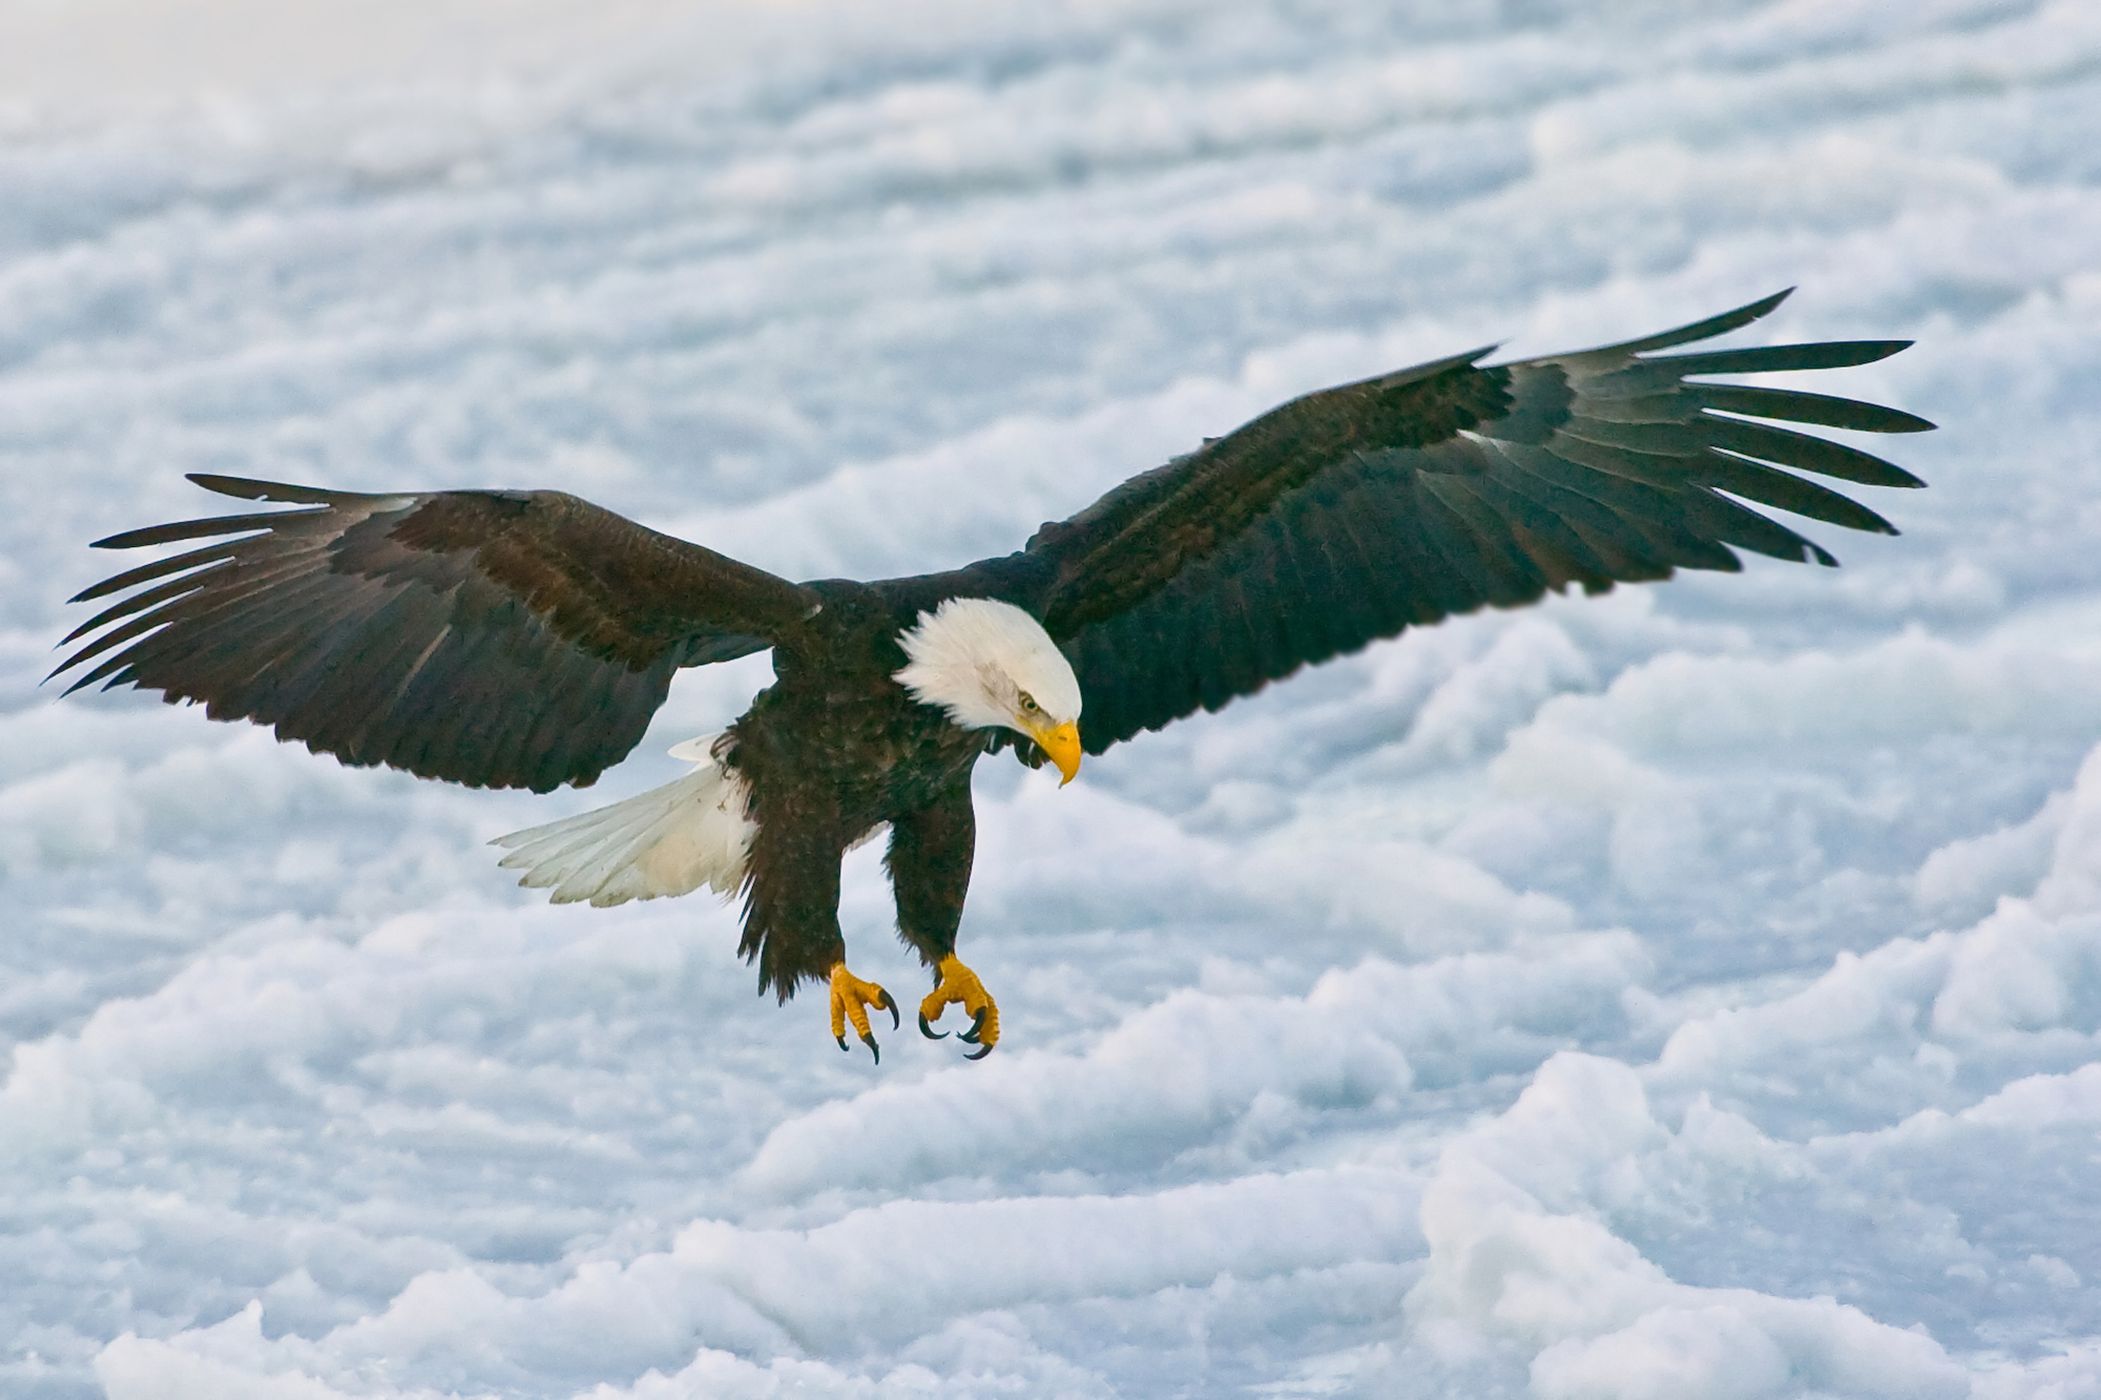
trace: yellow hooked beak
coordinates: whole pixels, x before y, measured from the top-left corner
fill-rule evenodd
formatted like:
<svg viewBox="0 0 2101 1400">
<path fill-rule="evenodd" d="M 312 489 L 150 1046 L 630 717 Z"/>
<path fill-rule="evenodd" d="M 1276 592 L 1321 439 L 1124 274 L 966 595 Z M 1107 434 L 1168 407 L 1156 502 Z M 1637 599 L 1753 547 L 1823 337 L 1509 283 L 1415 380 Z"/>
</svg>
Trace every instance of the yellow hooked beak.
<svg viewBox="0 0 2101 1400">
<path fill-rule="evenodd" d="M 1061 787 L 1071 781 L 1080 769 L 1082 758 L 1082 744 L 1076 724 L 1069 722 L 1053 727 L 1031 728 L 1030 735 L 1049 757 L 1061 773 Z"/>
</svg>

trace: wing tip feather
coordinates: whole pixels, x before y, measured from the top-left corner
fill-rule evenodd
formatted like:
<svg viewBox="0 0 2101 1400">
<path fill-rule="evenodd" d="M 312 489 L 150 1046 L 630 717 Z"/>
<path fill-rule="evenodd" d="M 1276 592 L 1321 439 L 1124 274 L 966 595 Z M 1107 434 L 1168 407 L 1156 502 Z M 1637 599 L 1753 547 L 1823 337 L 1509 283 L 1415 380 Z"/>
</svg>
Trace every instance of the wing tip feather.
<svg viewBox="0 0 2101 1400">
<path fill-rule="evenodd" d="M 326 504 L 342 500 L 348 493 L 294 484 L 205 472 L 185 473 L 185 479 L 206 490 L 231 498 L 293 504 Z"/>
<path fill-rule="evenodd" d="M 1596 351 L 1578 352 L 1578 356 L 1594 354 L 1629 356 L 1709 339 L 1746 326 L 1767 316 L 1792 296 L 1797 288 L 1791 285 L 1752 301 L 1699 320 L 1645 336 L 1603 347 Z"/>
</svg>

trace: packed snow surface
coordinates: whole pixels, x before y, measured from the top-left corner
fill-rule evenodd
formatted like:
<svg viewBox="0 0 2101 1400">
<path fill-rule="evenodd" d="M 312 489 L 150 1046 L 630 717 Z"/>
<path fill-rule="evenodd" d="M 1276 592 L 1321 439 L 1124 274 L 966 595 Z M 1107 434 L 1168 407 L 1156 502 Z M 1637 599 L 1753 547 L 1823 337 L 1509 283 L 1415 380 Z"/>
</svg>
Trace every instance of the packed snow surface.
<svg viewBox="0 0 2101 1400">
<path fill-rule="evenodd" d="M 0 37 L 0 1384 L 8 1397 L 1465 1395 L 1493 1398 L 2101 1395 L 2101 7 L 2088 0 L 1361 4 L 1358 0 L 903 0 L 665 8 L 635 0 L 191 6 L 17 6 Z M 685 675 L 637 757 L 590 794 L 482 794 L 336 764 L 130 692 L 60 700 L 39 682 L 107 532 L 214 508 L 181 474 L 202 469 L 366 489 L 554 485 L 795 577 L 916 572 L 1011 548 L 1039 522 L 1293 393 L 1501 339 L 1517 355 L 1653 332 L 1792 284 L 1803 291 L 1745 340 L 1916 336 L 1917 349 L 1814 385 L 1923 412 L 1942 432 L 1883 444 L 1933 489 L 1867 493 L 1904 537 L 1818 535 L 1843 570 L 1769 564 L 1415 632 L 1090 763 L 1076 784 L 988 762 L 965 954 L 1000 998 L 1006 1039 L 989 1060 L 893 1034 L 880 1067 L 832 1047 L 821 996 L 776 1008 L 735 957 L 734 910 L 705 895 L 612 910 L 548 906 L 496 868 L 487 839 L 670 780 L 669 744 L 722 726 L 769 676 L 763 658 Z M 851 857 L 843 909 L 857 972 L 918 996 L 873 848 Z"/>
</svg>

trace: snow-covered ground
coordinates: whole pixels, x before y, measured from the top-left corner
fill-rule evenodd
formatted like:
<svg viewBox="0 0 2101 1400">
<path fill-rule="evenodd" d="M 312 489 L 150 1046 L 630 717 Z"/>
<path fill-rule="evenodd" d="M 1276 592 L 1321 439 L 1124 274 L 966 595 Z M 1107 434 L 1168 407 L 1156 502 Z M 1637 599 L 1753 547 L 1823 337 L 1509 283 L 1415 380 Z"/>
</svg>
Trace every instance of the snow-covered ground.
<svg viewBox="0 0 2101 1400">
<path fill-rule="evenodd" d="M 0 19 L 0 1392 L 12 1397 L 984 1395 L 2101 1396 L 2101 7 L 2088 0 L 1744 0 L 1367 6 L 1359 0 L 811 1 L 677 10 L 633 0 L 197 6 L 94 0 Z M 487 837 L 666 780 L 666 745 L 729 719 L 767 676 L 762 659 L 686 675 L 638 756 L 589 795 L 479 794 L 336 765 L 130 693 L 58 700 L 37 687 L 104 532 L 214 508 L 180 474 L 201 469 L 371 487 L 557 485 L 786 573 L 880 575 L 972 559 L 1290 393 L 1502 338 L 1518 354 L 1658 330 L 1795 282 L 1804 290 L 1753 338 L 1915 335 L 1916 350 L 1816 385 L 1907 407 L 1945 426 L 1886 446 L 1933 489 L 1872 495 L 1904 538 L 1834 537 L 1842 572 L 1770 564 L 1416 633 L 1094 762 L 1069 790 L 1001 761 L 980 771 L 981 854 L 964 946 L 1001 1000 L 1007 1040 L 990 1060 L 893 1034 L 881 1068 L 832 1048 L 820 998 L 777 1010 L 734 956 L 733 911 L 704 897 L 607 911 L 543 906 L 494 868 Z M 872 849 L 851 860 L 844 912 L 861 973 L 915 989 Z"/>
</svg>

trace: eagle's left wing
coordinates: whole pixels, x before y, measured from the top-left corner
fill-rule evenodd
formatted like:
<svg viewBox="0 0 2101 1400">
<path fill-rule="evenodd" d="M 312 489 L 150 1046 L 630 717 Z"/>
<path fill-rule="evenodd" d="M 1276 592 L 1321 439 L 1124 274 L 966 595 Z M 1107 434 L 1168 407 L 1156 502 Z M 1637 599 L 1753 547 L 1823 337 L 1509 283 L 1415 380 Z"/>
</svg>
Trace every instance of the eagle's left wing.
<svg viewBox="0 0 2101 1400">
<path fill-rule="evenodd" d="M 352 765 L 384 764 L 469 785 L 547 790 L 565 782 L 584 787 L 638 742 L 678 668 L 745 656 L 794 634 L 819 605 L 815 592 L 703 547 L 656 532 L 568 494 L 550 491 L 445 491 L 376 495 L 198 474 L 191 479 L 219 494 L 291 507 L 145 527 L 97 541 L 105 549 L 207 542 L 128 570 L 82 591 L 76 603 L 130 591 L 73 631 L 69 644 L 98 631 L 53 672 L 79 671 L 73 686 L 126 684 L 205 704 L 212 719 L 249 718 Z"/>
<path fill-rule="evenodd" d="M 1257 689 L 1299 668 L 1453 614 L 1528 603 L 1573 584 L 1595 593 L 1621 582 L 1662 579 L 1680 568 L 1740 570 L 1735 548 L 1832 565 L 1823 548 L 1739 502 L 1744 500 L 1852 529 L 1896 533 L 1879 515 L 1795 471 L 1877 486 L 1920 486 L 1910 473 L 1857 449 L 1757 419 L 1883 432 L 1921 431 L 1933 425 L 1899 410 L 1811 393 L 1701 382 L 1692 376 L 1827 368 L 1875 362 L 1905 347 L 1906 341 L 1827 342 L 1659 355 L 1652 353 L 1741 327 L 1777 307 L 1785 292 L 1691 326 L 1592 351 L 1484 367 L 1484 351 L 1309 394 L 1124 485 L 1068 521 L 1044 526 L 1025 548 L 1043 622 L 1073 663 L 1085 697 L 1084 744 L 1090 752 Z"/>
</svg>

